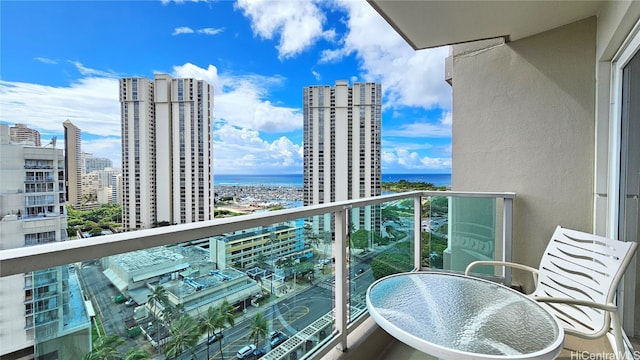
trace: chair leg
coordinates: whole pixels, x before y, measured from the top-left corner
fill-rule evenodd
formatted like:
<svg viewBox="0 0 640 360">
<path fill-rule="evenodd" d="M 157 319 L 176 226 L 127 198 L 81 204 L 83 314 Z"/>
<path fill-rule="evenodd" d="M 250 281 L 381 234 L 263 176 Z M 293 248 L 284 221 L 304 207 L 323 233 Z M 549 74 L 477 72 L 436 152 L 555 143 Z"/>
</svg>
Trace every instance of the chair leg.
<svg viewBox="0 0 640 360">
<path fill-rule="evenodd" d="M 627 350 L 623 340 L 621 325 L 619 319 L 617 311 L 611 311 L 611 323 L 612 331 L 614 336 L 614 340 L 611 345 L 612 345 L 612 349 L 617 360 L 633 360 L 633 356 L 631 356 Z"/>
</svg>

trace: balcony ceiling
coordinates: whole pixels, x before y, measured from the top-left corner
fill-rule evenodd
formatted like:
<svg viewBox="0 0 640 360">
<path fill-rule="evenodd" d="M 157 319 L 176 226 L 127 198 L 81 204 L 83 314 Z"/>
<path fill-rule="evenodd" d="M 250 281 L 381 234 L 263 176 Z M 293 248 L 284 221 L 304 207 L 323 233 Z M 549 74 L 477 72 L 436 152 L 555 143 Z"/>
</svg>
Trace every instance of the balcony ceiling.
<svg viewBox="0 0 640 360">
<path fill-rule="evenodd" d="M 414 49 L 422 49 L 497 37 L 503 37 L 508 41 L 513 41 L 596 15 L 602 1 L 558 0 L 513 0 L 507 1 L 459 0 L 367 0 L 379 12 Z"/>
</svg>

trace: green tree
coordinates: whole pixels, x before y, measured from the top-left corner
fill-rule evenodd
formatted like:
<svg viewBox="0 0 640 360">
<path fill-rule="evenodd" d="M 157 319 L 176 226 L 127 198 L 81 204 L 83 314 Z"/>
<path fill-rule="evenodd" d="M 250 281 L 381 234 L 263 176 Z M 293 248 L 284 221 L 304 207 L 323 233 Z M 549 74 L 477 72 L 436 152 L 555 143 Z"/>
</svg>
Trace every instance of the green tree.
<svg viewBox="0 0 640 360">
<path fill-rule="evenodd" d="M 175 320 L 182 316 L 184 312 L 184 306 L 183 304 L 179 304 L 175 306 L 172 306 L 167 302 L 164 307 L 164 308 L 161 313 L 163 321 L 170 326 L 171 323 Z"/>
<path fill-rule="evenodd" d="M 213 306 L 209 306 L 205 315 L 201 317 L 199 322 L 201 333 L 207 333 L 207 339 L 211 338 L 212 336 L 216 334 L 216 330 L 224 328 L 224 324 L 219 308 L 214 308 Z M 210 357 L 210 345 L 207 340 L 207 359 L 211 358 Z M 222 354 L 221 341 L 219 341 L 220 345 L 220 350 Z"/>
<path fill-rule="evenodd" d="M 256 257 L 256 265 L 261 268 L 264 269 L 267 267 L 267 260 L 265 255 L 261 251 Z"/>
<path fill-rule="evenodd" d="M 222 327 L 221 325 L 220 330 L 224 329 L 224 324 L 228 324 L 232 328 L 235 324 L 235 310 L 234 306 L 230 304 L 227 300 L 224 300 L 220 306 L 218 310 L 220 314 Z M 220 341 L 220 348 L 221 356 L 222 360 L 224 360 L 224 355 L 222 351 L 222 346 Z"/>
<path fill-rule="evenodd" d="M 93 350 L 84 357 L 85 360 L 119 360 L 123 358 L 117 348 L 125 344 L 125 342 L 122 338 L 117 335 L 107 335 L 99 338 L 94 345 Z"/>
<path fill-rule="evenodd" d="M 409 271 L 413 269 L 413 265 L 411 257 L 408 253 L 383 253 L 374 258 L 371 264 L 372 273 L 375 279 L 379 279 L 386 276 L 396 273 Z"/>
<path fill-rule="evenodd" d="M 192 352 L 193 349 L 197 344 L 201 334 L 198 323 L 194 318 L 187 314 L 185 314 L 175 321 L 170 330 L 170 340 L 167 345 L 166 354 L 167 359 L 177 359 L 186 351 Z"/>
<path fill-rule="evenodd" d="M 250 328 L 251 332 L 249 338 L 250 339 L 254 340 L 254 343 L 257 349 L 260 341 L 266 338 L 268 329 L 268 320 L 264 317 L 262 313 L 257 313 L 251 320 Z"/>
<path fill-rule="evenodd" d="M 363 250 L 368 247 L 369 240 L 370 234 L 371 232 L 363 229 L 359 229 L 354 232 L 351 236 L 351 246 L 354 248 Z"/>
<path fill-rule="evenodd" d="M 163 309 L 168 306 L 169 302 L 168 297 L 168 292 L 163 286 L 159 285 L 154 288 L 152 293 L 147 295 L 148 299 L 148 302 L 150 302 L 156 319 L 156 337 L 157 347 L 159 350 L 160 336 L 160 314 Z"/>
<path fill-rule="evenodd" d="M 124 358 L 124 360 L 151 360 L 151 357 L 149 353 L 145 350 L 141 348 L 135 347 L 131 347 L 127 352 Z"/>
</svg>

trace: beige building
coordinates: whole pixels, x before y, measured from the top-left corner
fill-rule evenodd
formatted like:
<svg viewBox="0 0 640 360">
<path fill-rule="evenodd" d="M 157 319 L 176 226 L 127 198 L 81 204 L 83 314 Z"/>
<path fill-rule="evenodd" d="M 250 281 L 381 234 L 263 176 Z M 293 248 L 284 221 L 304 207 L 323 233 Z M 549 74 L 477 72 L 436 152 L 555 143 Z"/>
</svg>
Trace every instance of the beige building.
<svg viewBox="0 0 640 360">
<path fill-rule="evenodd" d="M 335 86 L 306 86 L 303 91 L 303 114 L 304 160 L 303 175 L 304 205 L 312 205 L 344 200 L 377 196 L 381 195 L 381 122 L 382 94 L 381 85 L 376 83 L 355 83 L 351 85 L 346 81 L 336 81 Z M 357 229 L 380 231 L 380 213 L 379 208 L 368 208 L 352 210 L 353 222 Z M 330 217 L 326 217 L 314 219 L 312 226 L 315 232 L 331 230 Z"/>
<path fill-rule="evenodd" d="M 513 261 L 536 267 L 554 229 L 558 225 L 629 241 L 638 241 L 640 236 L 638 201 L 640 188 L 640 1 L 598 1 L 462 2 L 454 1 L 398 2 L 369 1 L 405 40 L 417 50 L 452 44 L 446 66 L 446 79 L 452 84 L 453 102 L 453 156 L 452 189 L 460 191 L 512 191 L 517 193 L 514 208 Z M 640 262 L 634 259 L 619 291 L 618 300 L 625 330 L 629 336 L 640 336 Z M 532 284 L 516 272 L 513 278 L 528 288 Z"/>
<path fill-rule="evenodd" d="M 75 274 L 66 265 L 0 278 L 0 357 L 5 358 L 33 358 L 33 354 L 47 358 L 79 358 L 90 349 L 90 324 Z M 65 206 L 64 165 L 63 150 L 54 148 L 24 145 L 24 142 L 14 143 L 10 141 L 8 126 L 0 124 L 0 209 L 0 250 L 34 246 L 67 240 L 67 218 Z"/>
<path fill-rule="evenodd" d="M 67 120 L 63 122 L 65 138 L 65 165 L 67 200 L 71 205 L 76 206 L 80 205 L 82 202 L 82 187 L 81 189 L 82 179 L 81 142 L 81 132 L 79 128 L 74 125 L 71 121 Z"/>
<path fill-rule="evenodd" d="M 260 257 L 273 268 L 274 262 L 285 256 L 292 256 L 296 257 L 307 256 L 312 253 L 312 249 L 305 244 L 301 234 L 302 229 L 293 222 L 287 222 L 268 227 L 258 227 L 214 237 L 209 240 L 209 253 L 212 260 L 222 269 L 229 267 L 242 268 L 249 268 L 253 266 L 258 266 Z"/>
<path fill-rule="evenodd" d="M 156 74 L 153 80 L 142 78 L 125 78 L 120 80 L 120 99 L 121 107 L 123 175 L 123 220 L 125 229 L 153 228 L 159 222 L 178 224 L 213 219 L 213 185 L 212 181 L 213 161 L 212 133 L 213 87 L 203 81 L 192 79 L 174 79 L 165 74 Z"/>
<path fill-rule="evenodd" d="M 41 146 L 41 139 L 40 134 L 37 130 L 28 128 L 25 124 L 14 124 L 16 125 L 10 128 L 10 135 L 11 141 L 16 142 L 29 142 L 36 146 Z"/>
</svg>

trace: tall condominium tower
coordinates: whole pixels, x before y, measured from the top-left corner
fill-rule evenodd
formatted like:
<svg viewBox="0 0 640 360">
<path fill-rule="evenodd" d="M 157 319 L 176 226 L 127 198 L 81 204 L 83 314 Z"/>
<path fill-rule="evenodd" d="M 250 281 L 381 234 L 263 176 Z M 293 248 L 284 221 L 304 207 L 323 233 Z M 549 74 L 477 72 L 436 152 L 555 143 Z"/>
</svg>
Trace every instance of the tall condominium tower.
<svg viewBox="0 0 640 360">
<path fill-rule="evenodd" d="M 142 78 L 125 78 L 120 80 L 121 121 L 122 125 L 123 224 L 125 229 L 149 228 L 163 222 L 174 224 L 208 220 L 213 219 L 213 191 L 212 176 L 213 160 L 212 133 L 213 87 L 206 82 L 193 79 L 175 79 L 165 74 L 156 74 L 153 80 Z"/>
<path fill-rule="evenodd" d="M 37 146 L 41 146 L 41 139 L 40 134 L 37 130 L 28 128 L 25 124 L 17 124 L 10 128 L 10 135 L 11 141 L 16 142 L 30 142 Z"/>
<path fill-rule="evenodd" d="M 0 278 L 0 359 L 81 359 L 91 348 L 91 335 L 89 319 L 75 274 L 66 265 L 37 271 Z M 65 207 L 64 162 L 62 150 L 54 147 L 41 147 L 10 140 L 8 125 L 0 124 L 0 220 L 0 249 L 4 250 L 31 246 L 67 240 L 67 216 Z"/>
<path fill-rule="evenodd" d="M 310 205 L 343 200 L 377 196 L 381 194 L 381 85 L 374 83 L 354 83 L 352 87 L 345 81 L 336 81 L 335 86 L 311 86 L 303 89 L 304 142 L 304 205 Z M 356 229 L 364 229 L 378 232 L 380 224 L 380 211 L 374 208 L 364 208 L 352 210 L 352 222 Z M 326 223 L 330 218 L 313 220 L 314 231 L 328 231 L 333 227 Z"/>
<path fill-rule="evenodd" d="M 82 181 L 81 136 L 81 132 L 79 128 L 74 125 L 70 120 L 63 121 L 65 142 L 65 174 L 67 201 L 72 205 L 77 206 L 82 203 L 82 194 L 81 185 Z"/>
</svg>

